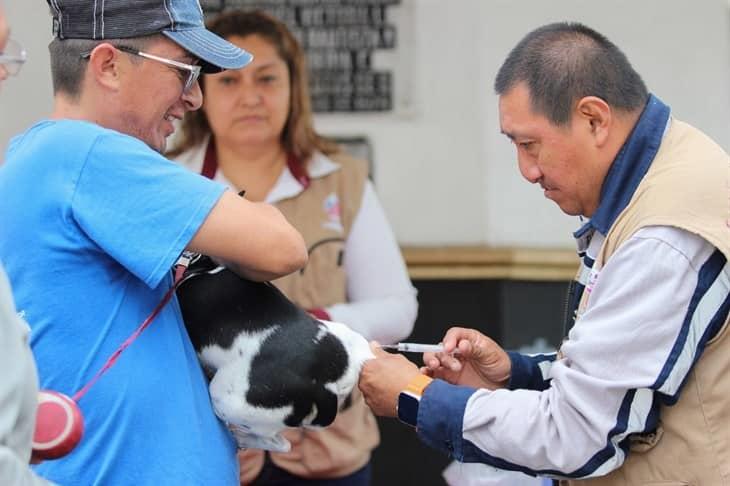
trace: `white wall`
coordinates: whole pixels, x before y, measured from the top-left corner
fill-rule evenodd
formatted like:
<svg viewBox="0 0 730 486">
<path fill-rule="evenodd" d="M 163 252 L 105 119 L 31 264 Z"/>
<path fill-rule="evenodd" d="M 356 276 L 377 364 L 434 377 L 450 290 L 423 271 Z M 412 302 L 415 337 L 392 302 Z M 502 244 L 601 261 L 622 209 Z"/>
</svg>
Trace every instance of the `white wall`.
<svg viewBox="0 0 730 486">
<path fill-rule="evenodd" d="M 4 8 L 11 30 L 10 36 L 21 43 L 28 53 L 28 60 L 17 77 L 12 77 L 5 81 L 0 89 L 0 162 L 10 137 L 26 128 L 36 120 L 50 113 L 52 102 L 52 90 L 50 74 L 49 57 L 47 47 L 52 38 L 51 31 L 51 19 L 48 7 L 44 0 L 4 0 Z"/>
<path fill-rule="evenodd" d="M 624 50 L 651 90 L 670 105 L 677 117 L 700 127 L 726 149 L 730 151 L 730 9 L 726 0 L 407 0 L 394 10 L 407 52 L 398 53 L 396 74 L 407 78 L 409 108 L 387 115 L 321 115 L 316 119 L 319 130 L 330 135 L 367 135 L 373 143 L 377 189 L 401 244 L 480 244 L 543 247 L 572 247 L 570 233 L 578 224 L 577 219 L 564 216 L 554 204 L 542 198 L 541 191 L 524 182 L 518 174 L 512 146 L 499 134 L 496 97 L 491 88 L 496 71 L 512 46 L 530 29 L 554 20 L 579 20 L 602 32 Z M 46 45 L 50 40 L 50 18 L 43 0 L 15 0 L 5 5 L 16 38 L 28 48 L 30 58 L 19 78 L 8 81 L 0 92 L 0 147 L 3 151 L 9 137 L 49 112 L 51 104 L 50 83 Z"/>
</svg>

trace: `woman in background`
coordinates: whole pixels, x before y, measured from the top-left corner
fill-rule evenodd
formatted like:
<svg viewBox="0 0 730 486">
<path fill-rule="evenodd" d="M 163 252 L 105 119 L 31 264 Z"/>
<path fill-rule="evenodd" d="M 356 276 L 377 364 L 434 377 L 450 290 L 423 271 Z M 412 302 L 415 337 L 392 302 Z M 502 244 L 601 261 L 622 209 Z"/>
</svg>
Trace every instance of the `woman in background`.
<svg viewBox="0 0 730 486">
<path fill-rule="evenodd" d="M 182 125 L 182 137 L 171 156 L 192 170 L 229 185 L 252 200 L 274 203 L 303 235 L 309 250 L 309 262 L 303 270 L 273 282 L 292 300 L 318 318 L 345 323 L 368 339 L 390 344 L 411 334 L 417 311 L 416 292 L 409 279 L 398 245 L 367 175 L 367 163 L 349 157 L 337 145 L 314 132 L 303 50 L 284 24 L 264 13 L 233 11 L 218 16 L 209 23 L 210 30 L 254 54 L 254 61 L 244 69 L 203 76 L 201 83 L 205 99 L 202 111 L 188 113 Z M 239 453 L 242 484 L 289 484 L 366 485 L 370 483 L 370 455 L 379 442 L 377 423 L 356 388 L 351 406 L 339 414 L 333 425 L 325 429 L 293 429 L 285 432 L 293 447 L 289 453 L 269 453 L 250 449 Z"/>
</svg>

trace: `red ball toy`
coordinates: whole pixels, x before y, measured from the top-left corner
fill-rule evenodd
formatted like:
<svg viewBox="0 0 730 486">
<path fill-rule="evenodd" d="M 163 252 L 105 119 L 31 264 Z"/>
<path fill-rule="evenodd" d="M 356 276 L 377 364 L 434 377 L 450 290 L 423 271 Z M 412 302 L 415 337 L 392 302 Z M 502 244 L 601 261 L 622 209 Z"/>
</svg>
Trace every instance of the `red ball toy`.
<svg viewBox="0 0 730 486">
<path fill-rule="evenodd" d="M 83 434 L 84 428 L 83 418 L 80 409 L 74 400 L 62 393 L 42 389 L 39 393 L 35 430 L 32 444 L 34 460 L 44 460 L 60 458 L 71 452 L 81 439 Z"/>
</svg>

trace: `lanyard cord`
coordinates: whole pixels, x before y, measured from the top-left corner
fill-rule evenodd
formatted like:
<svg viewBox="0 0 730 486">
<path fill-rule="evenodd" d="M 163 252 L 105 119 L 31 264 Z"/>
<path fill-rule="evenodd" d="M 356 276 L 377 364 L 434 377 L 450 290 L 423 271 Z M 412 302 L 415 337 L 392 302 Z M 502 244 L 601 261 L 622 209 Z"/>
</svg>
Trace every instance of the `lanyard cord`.
<svg viewBox="0 0 730 486">
<path fill-rule="evenodd" d="M 111 368 L 124 350 L 132 344 L 157 316 L 168 302 L 179 285 L 193 255 L 191 252 L 185 251 L 175 265 L 174 269 L 175 273 L 173 284 L 153 311 L 142 323 L 119 347 L 108 359 L 102 367 L 77 393 L 73 395 L 72 400 L 76 402 L 87 393 L 89 389 L 93 386 L 102 375 Z"/>
</svg>

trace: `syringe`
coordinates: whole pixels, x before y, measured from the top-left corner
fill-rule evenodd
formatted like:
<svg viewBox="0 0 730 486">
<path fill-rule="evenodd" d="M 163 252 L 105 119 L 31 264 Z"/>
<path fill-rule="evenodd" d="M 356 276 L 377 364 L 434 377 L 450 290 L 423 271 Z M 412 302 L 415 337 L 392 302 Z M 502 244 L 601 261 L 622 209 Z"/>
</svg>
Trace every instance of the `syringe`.
<svg viewBox="0 0 730 486">
<path fill-rule="evenodd" d="M 389 344 L 381 345 L 381 348 L 386 349 L 391 349 L 396 350 L 400 352 L 404 352 L 419 353 L 430 352 L 434 353 L 443 352 L 444 349 L 442 344 L 424 344 L 416 343 L 402 342 L 395 344 Z"/>
</svg>

